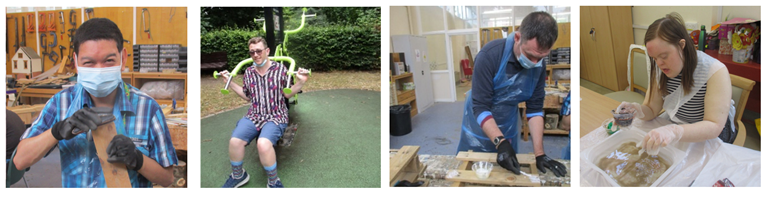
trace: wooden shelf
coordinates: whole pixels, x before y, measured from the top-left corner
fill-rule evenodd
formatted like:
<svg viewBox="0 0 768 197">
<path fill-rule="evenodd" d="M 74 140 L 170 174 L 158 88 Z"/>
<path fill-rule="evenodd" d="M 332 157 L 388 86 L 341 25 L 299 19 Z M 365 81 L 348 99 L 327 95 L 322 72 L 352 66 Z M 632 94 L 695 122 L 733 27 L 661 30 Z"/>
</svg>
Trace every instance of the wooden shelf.
<svg viewBox="0 0 768 197">
<path fill-rule="evenodd" d="M 570 69 L 571 67 L 571 65 L 569 64 L 550 64 L 546 65 L 546 66 L 548 70 L 555 69 Z"/>
<path fill-rule="evenodd" d="M 394 81 L 405 78 L 410 77 L 414 76 L 413 75 L 412 73 L 408 73 L 404 74 L 392 76 L 392 81 Z"/>
<path fill-rule="evenodd" d="M 544 133 L 544 134 L 548 134 L 561 135 L 569 135 L 570 132 L 565 130 L 556 129 L 552 130 L 546 130 L 545 128 Z"/>
</svg>

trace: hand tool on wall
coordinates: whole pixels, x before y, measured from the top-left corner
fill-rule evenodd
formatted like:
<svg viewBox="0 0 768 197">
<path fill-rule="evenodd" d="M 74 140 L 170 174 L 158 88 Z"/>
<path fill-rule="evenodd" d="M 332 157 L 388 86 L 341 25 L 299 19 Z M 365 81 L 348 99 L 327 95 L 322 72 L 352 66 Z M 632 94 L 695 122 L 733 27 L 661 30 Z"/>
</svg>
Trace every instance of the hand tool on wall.
<svg viewBox="0 0 768 197">
<path fill-rule="evenodd" d="M 40 42 L 41 52 L 41 56 L 44 57 L 48 55 L 47 50 L 47 42 L 46 35 L 47 34 L 43 33 L 41 34 L 40 35 Z M 45 65 L 45 61 L 43 58 L 41 61 L 41 65 L 44 71 Z"/>
<path fill-rule="evenodd" d="M 35 31 L 35 24 L 33 22 L 34 14 L 28 14 L 26 18 L 27 18 L 28 24 L 26 24 L 27 26 L 27 33 L 34 33 Z"/>
<path fill-rule="evenodd" d="M 58 37 L 56 35 L 55 31 L 51 31 L 53 32 L 50 32 L 50 35 L 53 39 L 53 43 L 51 44 L 47 47 L 51 49 L 48 56 L 49 58 L 53 63 L 54 66 L 58 61 L 60 58 L 58 54 L 56 52 L 55 54 L 54 48 L 58 45 L 57 42 Z"/>
<path fill-rule="evenodd" d="M 47 26 L 45 22 L 45 13 L 39 13 L 38 18 L 38 30 L 39 32 L 43 32 L 47 31 Z"/>
<path fill-rule="evenodd" d="M 48 24 L 49 22 L 47 29 L 49 31 L 54 32 L 56 31 L 55 14 L 56 13 L 51 12 L 49 13 L 48 14 Z"/>
<path fill-rule="evenodd" d="M 70 10 L 69 17 L 69 22 L 71 26 L 72 27 L 66 31 L 68 31 L 69 43 L 69 50 L 70 50 L 68 55 L 65 55 L 68 57 L 66 61 L 68 65 L 64 64 L 70 68 L 74 68 L 73 53 L 74 47 L 73 38 L 76 32 L 77 26 L 76 11 L 74 10 Z"/>
<path fill-rule="evenodd" d="M 169 21 L 167 22 L 171 23 L 172 19 L 175 14 L 176 8 L 174 7 L 172 7 L 170 11 L 171 11 L 169 19 Z"/>
<path fill-rule="evenodd" d="M 86 20 L 88 20 L 92 17 L 94 16 L 94 8 L 86 8 L 85 10 L 85 14 Z"/>
<path fill-rule="evenodd" d="M 62 26 L 60 30 L 61 30 L 60 35 L 62 40 L 64 40 L 65 30 L 65 20 L 63 15 L 63 11 L 61 11 L 59 12 L 60 16 L 60 22 L 61 26 Z"/>
<path fill-rule="evenodd" d="M 15 42 L 14 46 L 15 50 L 12 52 L 14 53 L 18 50 L 21 45 L 19 43 L 19 32 L 18 21 L 18 17 L 14 17 L 15 19 Z M 11 54 L 10 52 L 9 54 Z M 23 33 L 23 30 L 22 31 Z"/>
<path fill-rule="evenodd" d="M 21 35 L 20 47 L 21 45 L 22 47 L 26 46 L 26 33 L 24 33 L 24 30 L 22 30 Z M 23 16 L 22 18 L 22 28 L 24 28 L 25 23 L 25 19 Z"/>
<path fill-rule="evenodd" d="M 143 8 L 141 13 L 142 17 L 142 19 L 141 23 L 143 32 L 147 33 L 148 35 L 148 39 L 152 39 L 151 37 L 151 33 L 150 28 L 151 24 L 145 20 L 145 12 L 146 14 L 146 19 L 150 20 L 151 22 L 151 16 L 149 11 L 147 8 Z"/>
</svg>

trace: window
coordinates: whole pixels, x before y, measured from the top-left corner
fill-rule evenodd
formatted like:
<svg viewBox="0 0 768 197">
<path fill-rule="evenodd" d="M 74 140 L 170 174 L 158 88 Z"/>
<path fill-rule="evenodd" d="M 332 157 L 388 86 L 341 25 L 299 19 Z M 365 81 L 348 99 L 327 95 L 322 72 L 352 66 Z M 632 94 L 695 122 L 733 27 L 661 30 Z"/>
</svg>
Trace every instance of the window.
<svg viewBox="0 0 768 197">
<path fill-rule="evenodd" d="M 23 53 L 18 53 L 18 58 L 23 58 Z"/>
<path fill-rule="evenodd" d="M 28 69 L 28 61 L 27 60 L 23 60 L 24 64 L 24 68 L 25 70 Z"/>
<path fill-rule="evenodd" d="M 13 69 L 18 69 L 18 64 L 17 60 L 13 60 Z"/>
</svg>

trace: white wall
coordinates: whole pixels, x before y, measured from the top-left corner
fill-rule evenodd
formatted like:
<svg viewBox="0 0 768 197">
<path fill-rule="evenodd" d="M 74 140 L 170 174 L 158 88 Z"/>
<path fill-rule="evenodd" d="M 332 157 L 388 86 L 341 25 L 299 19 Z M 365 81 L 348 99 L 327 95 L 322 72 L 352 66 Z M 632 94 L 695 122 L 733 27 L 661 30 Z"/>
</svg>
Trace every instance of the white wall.
<svg viewBox="0 0 768 197">
<path fill-rule="evenodd" d="M 664 17 L 667 13 L 676 12 L 680 14 L 686 22 L 694 22 L 698 23 L 697 28 L 704 24 L 709 32 L 711 27 L 723 21 L 727 16 L 730 18 L 739 17 L 743 17 L 755 19 L 760 19 L 760 6 L 632 6 L 632 13 L 633 25 L 646 27 L 658 19 Z M 644 44 L 643 40 L 646 32 L 646 28 L 634 28 L 634 38 L 635 44 Z M 722 7 L 722 17 L 718 20 L 718 13 Z"/>
<path fill-rule="evenodd" d="M 411 21 L 409 17 L 410 15 L 407 7 L 403 6 L 390 6 L 390 35 L 407 35 L 412 34 L 411 27 Z M 390 52 L 394 52 L 393 48 L 390 42 Z"/>
</svg>

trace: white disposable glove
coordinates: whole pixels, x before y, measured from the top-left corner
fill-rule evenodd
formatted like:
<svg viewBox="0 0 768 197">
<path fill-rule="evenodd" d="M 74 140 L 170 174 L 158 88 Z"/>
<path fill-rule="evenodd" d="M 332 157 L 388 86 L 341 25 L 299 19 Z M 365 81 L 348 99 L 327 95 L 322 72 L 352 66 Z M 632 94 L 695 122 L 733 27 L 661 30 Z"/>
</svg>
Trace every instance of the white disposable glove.
<svg viewBox="0 0 768 197">
<path fill-rule="evenodd" d="M 625 101 L 620 104 L 615 111 L 618 113 L 623 113 L 634 111 L 635 115 L 634 117 L 639 119 L 644 117 L 644 115 L 642 111 L 642 105 L 638 103 L 631 102 L 627 102 Z"/>
<path fill-rule="evenodd" d="M 673 124 L 663 126 L 652 130 L 646 134 L 642 143 L 642 149 L 650 155 L 657 155 L 661 147 L 676 143 L 680 140 L 683 134 L 683 127 L 679 125 Z"/>
</svg>

